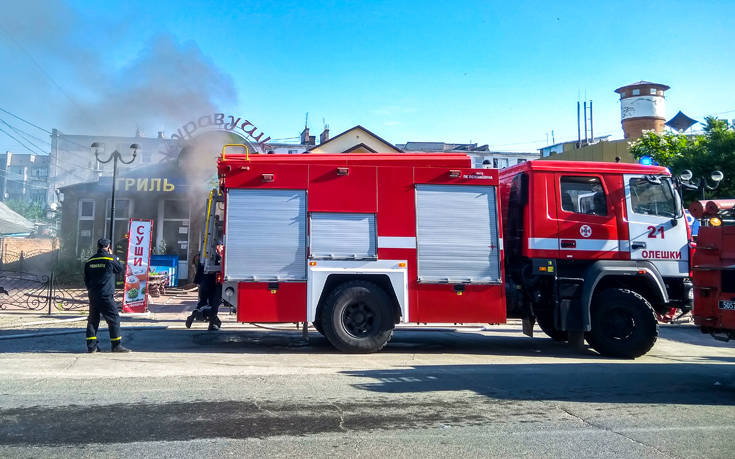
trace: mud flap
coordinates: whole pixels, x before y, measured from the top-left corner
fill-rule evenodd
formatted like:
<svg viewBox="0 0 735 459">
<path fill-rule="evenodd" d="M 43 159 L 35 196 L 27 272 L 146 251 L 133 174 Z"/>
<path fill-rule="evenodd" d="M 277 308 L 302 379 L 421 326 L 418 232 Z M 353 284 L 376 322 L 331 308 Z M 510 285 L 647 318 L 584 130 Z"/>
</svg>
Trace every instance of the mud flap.
<svg viewBox="0 0 735 459">
<path fill-rule="evenodd" d="M 568 279 L 559 278 L 557 294 L 559 299 L 558 306 L 558 314 L 556 326 L 559 330 L 574 332 L 585 332 L 585 315 L 583 310 L 582 293 L 583 279 L 566 278 Z"/>
<path fill-rule="evenodd" d="M 533 337 L 533 333 L 535 321 L 535 318 L 523 318 L 522 321 L 522 331 L 524 335 L 531 337 Z"/>
</svg>

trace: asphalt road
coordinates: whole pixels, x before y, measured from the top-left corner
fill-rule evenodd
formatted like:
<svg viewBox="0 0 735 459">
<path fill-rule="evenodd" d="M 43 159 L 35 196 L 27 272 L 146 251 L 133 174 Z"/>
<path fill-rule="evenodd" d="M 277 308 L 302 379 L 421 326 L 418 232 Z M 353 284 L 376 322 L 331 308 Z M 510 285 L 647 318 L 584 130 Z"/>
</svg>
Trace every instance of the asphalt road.
<svg viewBox="0 0 735 459">
<path fill-rule="evenodd" d="M 151 457 L 217 456 L 421 456 L 698 457 L 732 457 L 735 445 L 735 344 L 717 342 L 688 326 L 663 326 L 661 338 L 650 354 L 636 360 L 608 360 L 591 353 L 581 354 L 543 337 L 532 339 L 522 336 L 516 325 L 483 329 L 398 331 L 382 354 L 348 355 L 337 353 L 315 331 L 307 344 L 296 331 L 273 331 L 250 328 L 207 332 L 200 329 L 157 329 L 124 331 L 125 344 L 137 351 L 130 354 L 83 354 L 83 333 L 0 341 L 0 457 L 79 456 Z M 12 332 L 0 329 L 0 337 Z"/>
</svg>

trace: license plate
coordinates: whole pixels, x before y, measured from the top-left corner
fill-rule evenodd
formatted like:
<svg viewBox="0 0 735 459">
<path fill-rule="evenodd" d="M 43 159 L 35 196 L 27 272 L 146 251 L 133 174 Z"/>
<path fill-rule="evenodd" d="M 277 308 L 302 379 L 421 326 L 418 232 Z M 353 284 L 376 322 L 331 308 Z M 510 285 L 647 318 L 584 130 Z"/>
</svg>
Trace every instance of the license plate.
<svg viewBox="0 0 735 459">
<path fill-rule="evenodd" d="M 721 300 L 719 303 L 719 309 L 726 310 L 735 310 L 735 301 Z"/>
</svg>

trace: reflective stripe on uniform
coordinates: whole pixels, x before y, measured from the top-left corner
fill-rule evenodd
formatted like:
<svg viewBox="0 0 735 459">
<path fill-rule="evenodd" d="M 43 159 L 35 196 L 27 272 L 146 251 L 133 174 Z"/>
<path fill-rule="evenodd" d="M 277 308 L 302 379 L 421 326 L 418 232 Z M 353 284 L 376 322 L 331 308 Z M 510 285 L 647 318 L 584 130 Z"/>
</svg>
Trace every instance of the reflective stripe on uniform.
<svg viewBox="0 0 735 459">
<path fill-rule="evenodd" d="M 94 257 L 96 258 L 92 258 L 88 259 L 88 261 L 103 260 L 108 260 L 112 261 L 114 259 L 110 257 Z"/>
<path fill-rule="evenodd" d="M 111 341 L 117 341 L 121 340 L 121 337 L 117 337 L 115 338 L 111 338 Z"/>
<path fill-rule="evenodd" d="M 96 337 L 87 337 L 86 340 L 95 340 L 98 338 Z"/>
</svg>

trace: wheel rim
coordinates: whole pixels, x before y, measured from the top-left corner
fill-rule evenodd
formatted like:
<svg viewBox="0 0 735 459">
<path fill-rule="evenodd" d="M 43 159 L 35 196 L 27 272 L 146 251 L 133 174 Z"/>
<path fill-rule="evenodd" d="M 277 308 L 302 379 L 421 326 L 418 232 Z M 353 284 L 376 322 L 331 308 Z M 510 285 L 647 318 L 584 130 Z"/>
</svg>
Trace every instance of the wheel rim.
<svg viewBox="0 0 735 459">
<path fill-rule="evenodd" d="M 605 316 L 602 323 L 604 333 L 607 338 L 614 340 L 625 340 L 631 337 L 635 328 L 635 318 L 627 311 L 621 308 L 615 308 L 607 314 Z"/>
<path fill-rule="evenodd" d="M 356 338 L 360 338 L 373 335 L 377 328 L 377 323 L 375 310 L 368 303 L 360 302 L 353 302 L 346 306 L 342 314 L 342 322 L 346 332 Z"/>
</svg>

